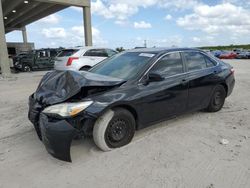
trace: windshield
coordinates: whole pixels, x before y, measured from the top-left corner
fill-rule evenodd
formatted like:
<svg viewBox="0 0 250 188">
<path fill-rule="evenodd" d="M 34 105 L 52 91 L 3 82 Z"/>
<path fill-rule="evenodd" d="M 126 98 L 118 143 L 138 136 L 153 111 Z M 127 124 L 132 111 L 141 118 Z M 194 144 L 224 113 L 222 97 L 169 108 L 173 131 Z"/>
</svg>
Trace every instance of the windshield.
<svg viewBox="0 0 250 188">
<path fill-rule="evenodd" d="M 118 54 L 110 58 L 103 61 L 91 69 L 90 72 L 107 76 L 114 77 L 127 80 L 134 77 L 135 76 L 140 72 L 141 68 L 145 66 L 151 58 L 155 56 L 155 54 L 150 53 L 130 52 L 126 52 L 124 53 Z"/>
</svg>

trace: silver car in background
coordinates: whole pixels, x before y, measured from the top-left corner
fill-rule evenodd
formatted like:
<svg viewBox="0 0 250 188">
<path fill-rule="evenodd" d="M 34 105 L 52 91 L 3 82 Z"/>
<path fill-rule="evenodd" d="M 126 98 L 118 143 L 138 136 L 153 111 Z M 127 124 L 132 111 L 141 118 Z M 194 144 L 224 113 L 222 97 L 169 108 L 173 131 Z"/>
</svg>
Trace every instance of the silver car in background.
<svg viewBox="0 0 250 188">
<path fill-rule="evenodd" d="M 116 54 L 118 53 L 114 50 L 106 48 L 88 47 L 80 47 L 76 48 L 71 48 L 62 50 L 57 56 L 55 60 L 54 70 L 71 70 L 76 71 L 83 70 L 87 70 L 103 60 Z"/>
</svg>

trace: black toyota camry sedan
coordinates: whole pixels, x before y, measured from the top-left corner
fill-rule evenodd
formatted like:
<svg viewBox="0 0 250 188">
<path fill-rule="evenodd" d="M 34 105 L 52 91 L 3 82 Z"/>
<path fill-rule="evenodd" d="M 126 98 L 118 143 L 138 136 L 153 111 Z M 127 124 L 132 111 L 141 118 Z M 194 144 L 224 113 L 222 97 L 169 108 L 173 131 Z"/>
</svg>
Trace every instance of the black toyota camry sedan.
<svg viewBox="0 0 250 188">
<path fill-rule="evenodd" d="M 165 49 L 154 48 L 152 49 L 137 49 L 121 53 L 103 61 L 92 68 L 89 72 L 57 71 L 47 73 L 41 81 L 37 89 L 29 98 L 29 119 L 33 124 L 39 137 L 44 144 L 48 152 L 57 158 L 66 161 L 71 161 L 70 152 L 70 146 L 73 139 L 88 136 L 92 136 L 96 145 L 103 151 L 108 151 L 126 145 L 132 141 L 135 131 L 184 113 L 200 110 L 205 110 L 209 112 L 217 112 L 223 107 L 225 99 L 231 94 L 235 83 L 233 68 L 228 64 L 197 49 Z"/>
</svg>

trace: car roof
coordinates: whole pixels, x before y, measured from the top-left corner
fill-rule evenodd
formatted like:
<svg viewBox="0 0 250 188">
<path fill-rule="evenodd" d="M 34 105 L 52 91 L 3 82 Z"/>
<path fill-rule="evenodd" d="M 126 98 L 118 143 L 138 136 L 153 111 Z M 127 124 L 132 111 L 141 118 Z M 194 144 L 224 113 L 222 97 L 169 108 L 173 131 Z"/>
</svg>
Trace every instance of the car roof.
<svg viewBox="0 0 250 188">
<path fill-rule="evenodd" d="M 193 51 L 204 51 L 196 48 L 139 48 L 137 49 L 128 50 L 127 52 L 132 52 L 147 53 L 155 53 L 159 54 L 160 53 L 164 53 L 178 51 L 188 51 L 192 50 Z"/>
<path fill-rule="evenodd" d="M 78 50 L 84 50 L 97 49 L 108 49 L 110 48 L 101 47 L 87 46 L 83 47 L 75 47 L 63 49 L 64 50 L 69 50 L 73 49 Z"/>
</svg>

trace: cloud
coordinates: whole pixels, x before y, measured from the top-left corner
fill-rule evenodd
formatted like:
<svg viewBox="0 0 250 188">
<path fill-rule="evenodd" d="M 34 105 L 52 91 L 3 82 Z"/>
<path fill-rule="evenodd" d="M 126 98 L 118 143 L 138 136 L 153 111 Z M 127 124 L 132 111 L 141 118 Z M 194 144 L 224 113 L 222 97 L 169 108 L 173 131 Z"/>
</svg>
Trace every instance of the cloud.
<svg viewBox="0 0 250 188">
<path fill-rule="evenodd" d="M 158 38 L 150 37 L 146 38 L 136 37 L 136 39 L 134 40 L 130 40 L 129 46 L 143 46 L 145 39 L 148 47 L 171 47 L 176 46 L 174 47 L 181 46 L 181 45 L 183 41 L 183 37 L 178 35 L 172 35 L 170 36 Z"/>
<path fill-rule="evenodd" d="M 193 37 L 192 40 L 197 43 L 200 43 L 201 41 L 202 40 L 198 37 Z"/>
<path fill-rule="evenodd" d="M 152 28 L 152 25 L 151 24 L 144 21 L 139 21 L 141 22 L 134 22 L 134 28 L 139 29 L 147 29 Z"/>
<path fill-rule="evenodd" d="M 172 8 L 176 11 L 179 10 L 183 10 L 192 9 L 192 8 L 201 4 L 203 3 L 199 0 L 158 0 L 157 4 L 158 4 L 159 7 L 168 8 Z"/>
<path fill-rule="evenodd" d="M 117 3 L 111 4 L 108 6 L 104 4 L 101 0 L 97 0 L 96 2 L 92 2 L 92 13 L 95 14 L 102 16 L 107 19 L 116 18 L 114 19 L 120 20 L 124 20 L 128 18 L 130 16 L 138 12 L 138 7 L 134 6 L 130 6 L 129 3 Z"/>
<path fill-rule="evenodd" d="M 194 12 L 178 19 L 177 22 L 178 25 L 185 28 L 189 30 L 200 30 L 207 33 L 212 34 L 229 33 L 233 35 L 246 34 L 250 34 L 250 10 L 245 9 L 239 6 L 236 6 L 230 3 L 219 4 L 214 6 L 204 5 L 200 5 L 194 8 Z"/>
<path fill-rule="evenodd" d="M 200 46 L 212 45 L 216 45 L 216 42 L 219 40 L 215 40 L 215 37 L 213 36 L 208 35 L 206 36 L 198 36 L 200 37 L 196 36 L 192 37 L 191 40 L 193 45 Z"/>
<path fill-rule="evenodd" d="M 164 19 L 167 20 L 171 20 L 172 18 L 173 17 L 169 14 L 167 15 L 166 15 Z"/>
<path fill-rule="evenodd" d="M 66 37 L 67 36 L 66 32 L 64 28 L 59 27 L 57 28 L 46 28 L 42 29 L 42 33 L 46 38 L 53 39 L 61 39 Z"/>
<path fill-rule="evenodd" d="M 57 14 L 53 14 L 51 15 L 39 20 L 38 22 L 42 23 L 51 24 L 58 24 L 60 22 L 60 18 Z"/>
<path fill-rule="evenodd" d="M 238 6 L 247 7 L 249 8 L 250 6 L 250 0 L 245 0 L 241 1 L 237 0 L 223 0 L 223 3 L 230 3 Z"/>
<path fill-rule="evenodd" d="M 115 19 L 117 23 L 122 23 L 120 22 L 126 20 L 130 17 L 134 15 L 138 12 L 140 8 L 146 8 L 154 6 L 161 8 L 169 9 L 172 8 L 175 10 L 179 10 L 190 9 L 195 6 L 201 4 L 199 0 L 144 0 L 143 2 L 140 0 L 134 0 L 130 1 L 124 0 L 95 0 L 97 1 L 92 1 L 91 5 L 93 14 L 101 16 L 105 18 L 106 19 Z"/>
</svg>

